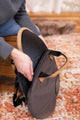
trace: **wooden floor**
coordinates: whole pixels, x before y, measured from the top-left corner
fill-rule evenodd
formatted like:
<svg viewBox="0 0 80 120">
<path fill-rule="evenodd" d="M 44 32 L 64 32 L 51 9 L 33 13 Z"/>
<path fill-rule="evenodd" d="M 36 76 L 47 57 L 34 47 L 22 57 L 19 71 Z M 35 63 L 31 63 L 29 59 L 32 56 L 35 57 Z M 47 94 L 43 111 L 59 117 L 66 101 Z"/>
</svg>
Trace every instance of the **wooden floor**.
<svg viewBox="0 0 80 120">
<path fill-rule="evenodd" d="M 5 60 L 3 60 L 0 56 L 0 91 L 14 91 L 14 87 L 15 77 L 16 77 L 14 72 L 11 67 L 11 62 L 10 58 L 8 58 Z M 76 22 L 77 26 L 76 30 L 75 31 L 76 33 L 80 33 L 80 14 L 79 12 L 75 13 L 65 13 L 57 14 L 53 13 L 49 14 L 47 13 L 43 13 L 39 12 L 41 13 L 34 13 L 36 14 L 30 13 L 29 14 L 29 15 L 33 21 L 33 19 L 44 18 L 50 20 L 62 20 L 69 21 L 67 20 L 72 21 Z M 15 47 L 17 47 L 16 42 L 16 38 L 17 40 L 16 36 L 15 36 L 11 38 L 7 37 L 5 39 L 7 42 Z"/>
<path fill-rule="evenodd" d="M 9 57 L 5 60 L 0 57 L 0 92 L 3 91 L 12 91 L 10 92 L 14 91 L 14 85 L 16 76 L 14 71 L 13 71 L 11 63 L 11 59 Z M 13 46 L 17 48 L 17 42 L 16 44 L 17 37 L 15 36 L 11 36 L 13 37 L 5 37 L 6 42 L 7 42 Z"/>
</svg>

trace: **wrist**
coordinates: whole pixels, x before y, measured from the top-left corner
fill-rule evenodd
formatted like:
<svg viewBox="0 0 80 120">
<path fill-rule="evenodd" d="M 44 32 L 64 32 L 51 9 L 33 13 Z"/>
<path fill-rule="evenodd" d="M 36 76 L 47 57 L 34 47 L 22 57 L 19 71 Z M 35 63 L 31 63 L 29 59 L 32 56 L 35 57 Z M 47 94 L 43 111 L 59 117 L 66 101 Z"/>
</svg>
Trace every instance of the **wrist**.
<svg viewBox="0 0 80 120">
<path fill-rule="evenodd" d="M 18 54 L 17 55 L 18 51 L 16 48 L 13 48 L 13 49 L 10 54 L 10 58 L 14 60 L 15 57 L 16 59 L 16 57 Z"/>
</svg>

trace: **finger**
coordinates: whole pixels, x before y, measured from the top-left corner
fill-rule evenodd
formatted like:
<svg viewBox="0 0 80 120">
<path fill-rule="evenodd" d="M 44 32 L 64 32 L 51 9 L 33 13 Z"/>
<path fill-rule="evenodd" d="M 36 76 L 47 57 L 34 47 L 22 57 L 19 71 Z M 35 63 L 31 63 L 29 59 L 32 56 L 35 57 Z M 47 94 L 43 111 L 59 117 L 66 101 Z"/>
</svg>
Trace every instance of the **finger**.
<svg viewBox="0 0 80 120">
<path fill-rule="evenodd" d="M 33 64 L 31 64 L 30 68 L 30 72 L 32 76 L 34 75 L 33 68 Z"/>
<path fill-rule="evenodd" d="M 30 68 L 29 68 L 24 75 L 29 81 L 32 81 L 32 76 L 30 72 Z"/>
<path fill-rule="evenodd" d="M 33 78 L 33 74 L 34 76 L 33 70 L 33 66 L 30 66 L 30 71 L 31 81 Z"/>
</svg>

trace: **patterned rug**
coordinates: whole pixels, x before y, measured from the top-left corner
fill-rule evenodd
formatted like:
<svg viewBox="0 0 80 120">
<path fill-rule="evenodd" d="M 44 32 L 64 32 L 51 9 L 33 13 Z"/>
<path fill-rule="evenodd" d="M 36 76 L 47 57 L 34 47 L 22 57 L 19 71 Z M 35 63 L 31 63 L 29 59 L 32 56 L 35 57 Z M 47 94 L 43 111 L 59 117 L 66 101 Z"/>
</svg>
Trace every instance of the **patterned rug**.
<svg viewBox="0 0 80 120">
<path fill-rule="evenodd" d="M 69 59 L 67 67 L 61 72 L 60 77 L 60 89 L 59 93 L 57 97 L 57 101 L 55 109 L 50 117 L 43 120 L 80 120 L 80 34 L 71 34 L 69 35 L 57 35 L 49 36 L 44 38 L 48 45 L 50 49 L 59 50 L 65 54 L 68 55 L 68 59 Z M 1 94 L 0 92 L 0 120 L 36 120 L 38 119 L 33 118 L 29 112 L 28 107 L 23 105 L 22 107 L 21 105 L 16 108 L 13 106 L 12 99 L 13 93 L 6 92 L 2 92 Z M 62 57 L 57 59 L 57 65 L 60 66 L 64 61 L 64 59 Z"/>
</svg>

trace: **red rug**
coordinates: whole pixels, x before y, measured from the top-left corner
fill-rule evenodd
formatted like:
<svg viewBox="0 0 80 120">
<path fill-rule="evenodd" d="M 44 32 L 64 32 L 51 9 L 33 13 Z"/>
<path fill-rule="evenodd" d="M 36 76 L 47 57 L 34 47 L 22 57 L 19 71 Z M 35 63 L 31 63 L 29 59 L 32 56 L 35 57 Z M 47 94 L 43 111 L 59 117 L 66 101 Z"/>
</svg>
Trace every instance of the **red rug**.
<svg viewBox="0 0 80 120">
<path fill-rule="evenodd" d="M 60 77 L 60 90 L 57 99 L 57 101 L 55 109 L 50 117 L 45 119 L 46 120 L 80 120 L 80 34 L 73 34 L 69 35 L 56 35 L 45 37 L 45 39 L 50 49 L 59 50 L 68 56 L 69 61 L 67 67 L 61 72 Z M 34 118 L 33 118 L 29 112 L 27 106 L 25 108 L 24 104 L 22 107 L 21 105 L 16 108 L 13 106 L 12 99 L 13 93 L 3 92 L 1 93 L 0 94 L 0 120 L 38 120 Z M 58 66 L 63 65 L 61 64 L 65 61 L 64 60 L 61 56 L 61 58 L 58 58 L 57 62 Z"/>
</svg>

